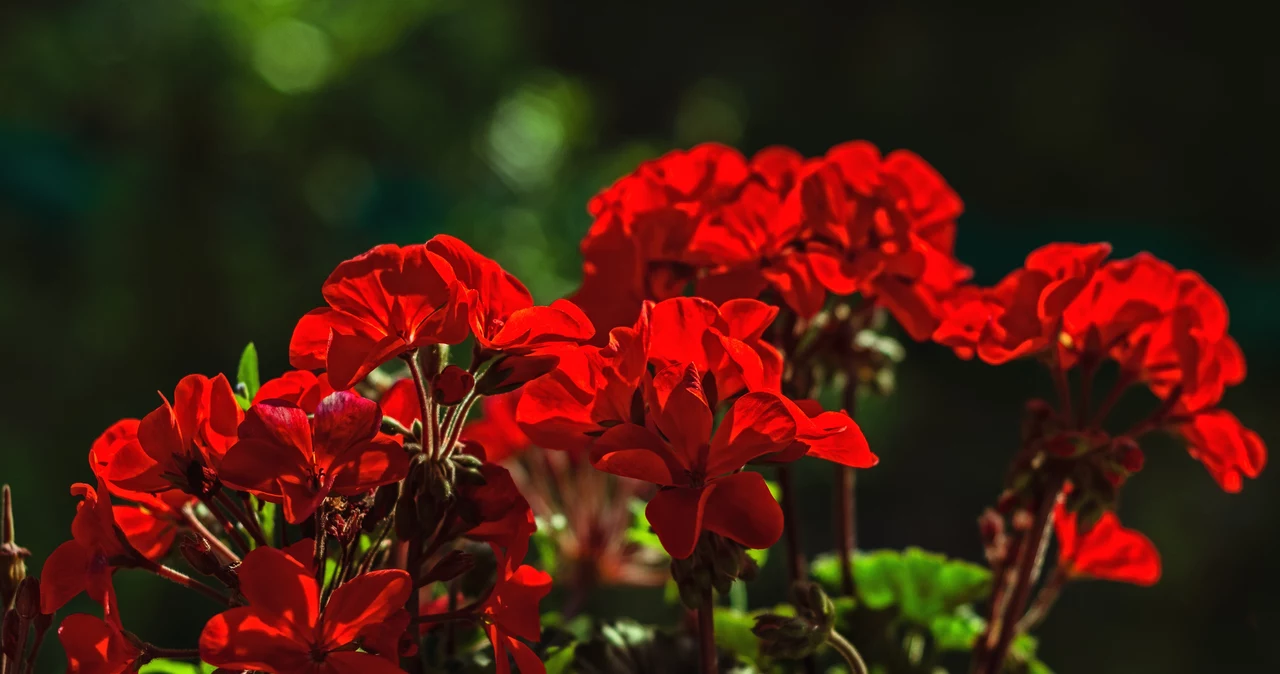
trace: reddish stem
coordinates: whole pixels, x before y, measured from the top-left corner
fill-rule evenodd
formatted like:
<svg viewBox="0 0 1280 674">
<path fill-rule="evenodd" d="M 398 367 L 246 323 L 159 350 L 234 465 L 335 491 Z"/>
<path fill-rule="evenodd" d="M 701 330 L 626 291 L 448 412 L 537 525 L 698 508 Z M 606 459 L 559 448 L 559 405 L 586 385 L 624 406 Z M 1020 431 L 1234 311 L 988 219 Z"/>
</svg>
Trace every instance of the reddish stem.
<svg viewBox="0 0 1280 674">
<path fill-rule="evenodd" d="M 176 584 L 200 593 L 221 604 L 229 606 L 235 605 L 235 601 L 230 597 L 209 586 L 205 585 L 178 571 L 164 565 L 149 562 L 138 567 Z"/>
<path fill-rule="evenodd" d="M 718 674 L 718 661 L 714 630 L 714 604 L 712 590 L 708 588 L 704 591 L 701 605 L 697 612 L 698 616 L 701 663 L 701 674 Z"/>
<path fill-rule="evenodd" d="M 208 529 L 195 515 L 189 507 L 184 507 L 181 512 L 183 519 L 187 526 L 209 543 L 216 552 L 222 556 L 224 563 L 238 563 L 241 559 L 221 539 L 214 535 Z"/>
</svg>

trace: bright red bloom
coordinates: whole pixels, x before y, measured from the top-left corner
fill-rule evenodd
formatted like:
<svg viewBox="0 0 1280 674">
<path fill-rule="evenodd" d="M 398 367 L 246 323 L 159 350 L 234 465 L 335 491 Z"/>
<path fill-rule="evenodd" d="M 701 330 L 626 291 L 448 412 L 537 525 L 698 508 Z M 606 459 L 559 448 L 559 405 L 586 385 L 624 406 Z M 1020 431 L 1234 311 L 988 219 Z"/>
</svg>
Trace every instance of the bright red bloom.
<svg viewBox="0 0 1280 674">
<path fill-rule="evenodd" d="M 257 403 L 275 399 L 283 400 L 295 404 L 310 414 L 314 413 L 321 400 L 333 393 L 334 389 L 329 383 L 328 375 L 323 373 L 318 375 L 306 370 L 294 370 L 274 379 L 269 380 L 261 385 L 252 402 Z"/>
<path fill-rule="evenodd" d="M 122 489 L 109 480 L 110 468 L 116 454 L 127 447 L 132 451 L 141 451 L 137 446 L 138 420 L 124 419 L 109 427 L 94 443 L 89 452 L 89 464 L 98 479 L 103 481 L 110 493 L 137 502 L 137 505 L 117 505 L 113 507 L 116 522 L 132 546 L 154 562 L 165 556 L 172 545 L 182 521 L 182 509 L 193 500 L 191 496 L 175 489 L 153 494 Z"/>
<path fill-rule="evenodd" d="M 72 524 L 73 539 L 62 544 L 51 553 L 42 568 L 40 600 L 42 613 L 52 614 L 81 592 L 86 592 L 91 599 L 103 605 L 105 618 L 118 624 L 119 618 L 112 578 L 115 568 L 122 566 L 132 566 L 142 561 L 140 553 L 131 546 L 117 527 L 105 482 L 99 478 L 97 491 L 89 484 L 77 483 L 70 488 L 73 495 L 82 497 Z"/>
<path fill-rule="evenodd" d="M 584 260 L 583 285 L 571 299 L 586 312 L 596 327 L 598 344 L 606 341 L 608 329 L 634 324 L 643 301 L 668 299 L 683 294 L 697 267 L 713 261 L 690 246 L 700 225 L 731 206 L 750 174 L 743 156 L 734 149 L 709 142 L 686 151 L 677 150 L 640 165 L 635 172 L 622 178 L 591 200 L 587 209 L 595 219 L 581 245 Z"/>
<path fill-rule="evenodd" d="M 581 343 L 595 335 L 593 325 L 576 305 L 566 300 L 558 300 L 545 307 L 535 306 L 531 295 L 523 284 L 494 261 L 479 254 L 459 239 L 446 235 L 438 235 L 426 243 L 427 249 L 449 263 L 458 279 L 469 289 L 476 291 L 475 300 L 471 303 L 470 327 L 482 349 L 507 353 L 523 353 L 552 344 Z"/>
<path fill-rule="evenodd" d="M 1190 421 L 1181 425 L 1180 430 L 1187 440 L 1191 456 L 1203 463 L 1213 477 L 1225 491 L 1234 493 L 1242 490 L 1243 478 L 1256 478 L 1266 464 L 1266 447 L 1257 433 L 1243 426 L 1233 414 L 1225 410 L 1216 409 L 1192 416 Z"/>
<path fill-rule="evenodd" d="M 422 406 L 417 388 L 412 379 L 399 379 L 384 392 L 378 402 L 383 414 L 398 421 L 407 428 L 422 418 Z"/>
<path fill-rule="evenodd" d="M 213 494 L 218 488 L 218 467 L 223 456 L 236 439 L 236 430 L 243 413 L 225 376 L 219 375 L 211 379 L 200 375 L 189 375 L 176 386 L 173 405 L 167 401 L 144 418 L 137 427 L 137 443 L 126 444 L 118 449 L 110 463 L 109 481 L 121 489 L 153 493 L 175 488 L 202 498 Z"/>
<path fill-rule="evenodd" d="M 67 674 L 128 674 L 137 672 L 142 663 L 140 650 L 111 623 L 88 614 L 72 614 L 63 619 L 57 633 L 67 657 Z"/>
<path fill-rule="evenodd" d="M 679 297 L 656 303 L 646 303 L 637 331 L 648 335 L 648 360 L 660 370 L 674 363 L 692 363 L 702 372 L 714 375 L 717 386 L 716 396 L 724 400 L 743 390 L 777 390 L 782 377 L 782 355 L 763 339 L 763 333 L 778 314 L 778 309 L 752 299 L 731 300 L 718 307 L 707 299 Z"/>
<path fill-rule="evenodd" d="M 340 264 L 323 284 L 322 292 L 329 307 L 312 310 L 299 321 L 290 343 L 290 363 L 297 368 L 307 370 L 325 368 L 335 390 L 349 388 L 375 368 L 390 359 L 422 346 L 441 343 L 454 344 L 465 339 L 472 294 L 456 277 L 448 262 L 422 244 L 402 247 L 387 243 Z"/>
<path fill-rule="evenodd" d="M 496 674 L 510 674 L 509 658 L 514 659 L 519 674 L 546 674 L 545 665 L 522 639 L 537 643 L 541 637 L 539 603 L 551 590 L 552 580 L 550 575 L 525 564 L 512 569 L 505 563 L 500 565 L 499 578 L 492 592 L 481 607 L 481 621 L 494 649 Z"/>
<path fill-rule="evenodd" d="M 408 471 L 408 458 L 400 445 L 386 436 L 379 436 L 381 416 L 377 403 L 341 390 L 322 400 L 311 420 L 299 406 L 277 400 L 252 405 L 240 429 L 240 440 L 223 459 L 223 480 L 231 487 L 253 493 L 266 500 L 282 504 L 286 520 L 295 524 L 307 519 L 330 493 L 352 497 L 402 479 Z"/>
<path fill-rule="evenodd" d="M 799 186 L 806 218 L 811 224 L 810 263 L 820 283 L 838 296 L 858 292 L 888 309 L 914 339 L 928 339 L 938 325 L 938 300 L 970 276 L 970 270 L 954 258 L 955 221 L 964 208 L 960 200 L 935 169 L 915 154 L 901 149 L 882 157 L 877 147 L 863 140 L 836 145 L 827 153 L 820 168 L 808 172 Z"/>
<path fill-rule="evenodd" d="M 412 584 L 409 574 L 399 569 L 368 572 L 351 579 L 332 592 L 322 616 L 319 610 L 320 590 L 309 568 L 280 550 L 261 546 L 248 554 L 238 568 L 240 590 L 250 605 L 217 614 L 206 625 L 198 642 L 202 661 L 230 670 L 256 670 L 278 674 L 349 674 L 355 672 L 378 674 L 402 674 L 401 669 L 386 658 L 354 650 L 362 634 L 372 626 L 382 625 L 405 606 Z"/>
<path fill-rule="evenodd" d="M 492 463 L 499 464 L 514 456 L 522 453 L 532 446 L 532 442 L 516 422 L 516 412 L 523 393 L 523 388 L 512 392 L 484 398 L 481 403 L 481 418 L 467 424 L 464 428 L 461 436 L 463 440 L 478 443 L 484 450 L 485 460 Z"/>
<path fill-rule="evenodd" d="M 675 365 L 655 375 L 650 394 L 650 425 L 623 423 L 606 430 L 592 448 L 593 463 L 603 471 L 664 486 L 651 500 L 645 513 L 667 552 L 678 559 L 690 556 L 703 530 L 713 531 L 753 549 L 770 547 L 782 535 L 782 512 L 759 473 L 737 472 L 755 458 L 783 451 L 795 440 L 796 424 L 790 412 L 777 395 L 759 392 L 745 394 L 734 403 L 713 435 L 714 416 L 701 384 L 702 378 L 696 367 Z"/>
<path fill-rule="evenodd" d="M 1114 512 L 1106 512 L 1091 529 L 1082 533 L 1077 530 L 1077 515 L 1066 511 L 1060 502 L 1055 511 L 1055 528 L 1059 543 L 1059 564 L 1070 577 L 1086 577 L 1149 586 L 1157 582 L 1161 574 L 1161 561 L 1153 542 L 1140 532 L 1122 527 Z"/>
</svg>

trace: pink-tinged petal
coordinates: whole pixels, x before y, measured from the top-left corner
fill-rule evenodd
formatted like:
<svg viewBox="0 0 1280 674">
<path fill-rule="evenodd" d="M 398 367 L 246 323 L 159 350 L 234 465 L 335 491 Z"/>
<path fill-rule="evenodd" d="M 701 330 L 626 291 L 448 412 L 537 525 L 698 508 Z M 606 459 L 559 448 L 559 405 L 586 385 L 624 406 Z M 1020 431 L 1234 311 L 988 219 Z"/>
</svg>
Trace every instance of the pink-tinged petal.
<svg viewBox="0 0 1280 674">
<path fill-rule="evenodd" d="M 377 403 L 346 391 L 338 391 L 321 401 L 314 416 L 314 439 L 313 443 L 317 465 L 323 468 L 337 456 L 345 454 L 348 449 L 372 439 L 377 433 L 381 422 L 381 413 Z"/>
<path fill-rule="evenodd" d="M 253 670 L 271 672 L 310 672 L 313 664 L 309 648 L 293 625 L 272 613 L 250 606 L 234 608 L 214 616 L 205 626 L 200 636 L 199 645 L 201 660 L 214 666 L 233 671 Z"/>
<path fill-rule="evenodd" d="M 291 476 L 295 481 L 309 478 L 312 474 L 312 467 L 296 448 L 256 439 L 246 439 L 234 445 L 224 458 L 220 471 L 220 479 L 227 486 L 235 490 L 251 492 L 259 496 L 278 499 L 284 496 L 278 484 L 281 476 Z"/>
<path fill-rule="evenodd" d="M 282 400 L 271 400 L 251 406 L 240 426 L 239 435 L 242 441 L 253 441 L 273 444 L 296 453 L 304 464 L 309 464 L 313 449 L 311 425 L 306 412 L 296 405 Z"/>
<path fill-rule="evenodd" d="M 623 477 L 627 477 L 661 485 L 675 484 L 678 479 L 682 479 L 687 469 L 659 437 L 645 427 L 633 424 L 625 423 L 610 428 L 591 445 L 592 464 L 599 470 Z"/>
<path fill-rule="evenodd" d="M 325 667 L 320 671 L 324 674 L 405 674 L 403 669 L 382 657 L 361 652 L 344 651 L 327 654 L 325 661 Z"/>
<path fill-rule="evenodd" d="M 677 559 L 685 559 L 691 555 L 703 529 L 704 509 L 709 498 L 716 489 L 719 483 L 713 483 L 701 488 L 676 487 L 660 490 L 650 501 L 646 509 L 646 516 L 653 530 L 669 555 Z"/>
<path fill-rule="evenodd" d="M 282 551 L 267 547 L 259 547 L 249 553 L 238 568 L 241 592 L 253 608 L 265 616 L 276 617 L 296 627 L 300 631 L 308 631 L 316 623 L 319 597 L 316 582 L 306 567 Z"/>
<path fill-rule="evenodd" d="M 410 594 L 412 587 L 412 580 L 407 572 L 396 569 L 364 573 L 345 583 L 332 593 L 324 613 L 322 631 L 324 642 L 335 649 L 352 641 L 365 627 L 383 622 L 393 613 L 402 609 Z"/>
<path fill-rule="evenodd" d="M 331 478 L 333 491 L 342 495 L 352 496 L 369 491 L 379 486 L 398 481 L 408 474 L 408 457 L 401 444 L 388 440 L 375 440 L 349 447 L 343 454 L 335 458 L 328 468 Z"/>
<path fill-rule="evenodd" d="M 738 470 L 755 458 L 784 450 L 796 439 L 796 422 L 781 396 L 772 393 L 757 392 L 744 395 L 735 402 L 722 421 L 711 443 L 706 470 L 707 476 L 712 477 Z"/>
<path fill-rule="evenodd" d="M 94 551 L 83 546 L 73 540 L 62 543 L 49 555 L 41 570 L 40 600 L 42 613 L 51 615 L 80 593 L 86 591 L 88 571 L 94 557 Z"/>
<path fill-rule="evenodd" d="M 702 527 L 753 549 L 765 549 L 771 547 L 782 535 L 784 524 L 783 512 L 771 494 L 764 479 L 760 474 L 751 472 L 739 472 L 716 481 L 703 506 Z"/>
</svg>

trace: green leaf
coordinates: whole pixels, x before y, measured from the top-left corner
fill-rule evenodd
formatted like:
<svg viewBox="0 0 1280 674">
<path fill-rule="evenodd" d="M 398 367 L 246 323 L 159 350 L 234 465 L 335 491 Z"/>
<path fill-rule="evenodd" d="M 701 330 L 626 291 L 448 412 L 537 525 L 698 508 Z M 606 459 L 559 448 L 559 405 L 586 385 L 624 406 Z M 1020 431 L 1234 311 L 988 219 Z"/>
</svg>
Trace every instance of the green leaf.
<svg viewBox="0 0 1280 674">
<path fill-rule="evenodd" d="M 238 385 L 236 396 L 242 407 L 246 409 L 256 395 L 260 387 L 260 376 L 258 355 L 254 344 L 250 342 L 242 352 L 237 371 L 237 383 L 243 386 L 243 393 Z"/>
<path fill-rule="evenodd" d="M 962 606 L 950 615 L 941 615 L 934 618 L 929 626 L 934 638 L 936 648 L 941 651 L 969 651 L 985 629 L 985 620 L 976 614 L 970 606 Z"/>
<path fill-rule="evenodd" d="M 718 647 L 732 652 L 743 658 L 755 663 L 760 657 L 758 639 L 751 630 L 755 623 L 754 617 L 748 613 L 718 606 L 714 612 L 715 634 L 716 643 Z"/>
<path fill-rule="evenodd" d="M 212 672 L 216 669 L 209 665 L 202 663 L 197 664 L 183 661 L 166 659 L 153 659 L 139 670 L 140 674 L 207 674 Z"/>
<path fill-rule="evenodd" d="M 959 607 L 985 597 L 990 590 L 990 572 L 983 567 L 960 560 L 948 560 L 945 556 L 927 552 L 918 548 L 909 548 L 904 551 L 882 550 L 856 554 L 852 564 L 858 597 L 862 604 L 873 610 L 881 610 L 896 606 L 906 620 L 928 627 L 935 618 L 950 615 Z M 830 592 L 838 592 L 840 585 L 839 559 L 828 554 L 815 560 L 811 568 L 812 575 Z"/>
<path fill-rule="evenodd" d="M 546 669 L 546 674 L 566 674 L 570 671 L 569 667 L 573 661 L 577 644 L 575 643 L 554 650 L 548 654 L 544 661 Z"/>
<path fill-rule="evenodd" d="M 259 519 L 265 538 L 269 543 L 275 541 L 276 519 L 277 506 L 273 503 L 258 501 L 254 497 L 252 505 L 257 508 Z"/>
</svg>

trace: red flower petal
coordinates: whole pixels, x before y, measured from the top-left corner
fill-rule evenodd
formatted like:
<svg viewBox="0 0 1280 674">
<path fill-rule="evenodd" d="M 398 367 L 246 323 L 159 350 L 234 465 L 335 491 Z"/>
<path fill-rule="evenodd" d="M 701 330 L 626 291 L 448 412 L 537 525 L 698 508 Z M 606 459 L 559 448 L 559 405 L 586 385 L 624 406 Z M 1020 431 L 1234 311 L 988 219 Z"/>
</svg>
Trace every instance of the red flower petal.
<svg viewBox="0 0 1280 674">
<path fill-rule="evenodd" d="M 678 487 L 663 489 L 654 495 L 646 508 L 646 516 L 652 529 L 669 555 L 677 559 L 685 559 L 692 554 L 703 528 L 704 509 L 711 494 L 718 486 L 718 482 L 700 488 Z"/>
<path fill-rule="evenodd" d="M 324 642 L 336 647 L 349 643 L 367 626 L 384 622 L 392 613 L 403 609 L 412 588 L 412 580 L 407 572 L 397 569 L 366 572 L 341 585 L 331 596 L 325 610 L 322 635 Z"/>
<path fill-rule="evenodd" d="M 782 510 L 771 494 L 762 475 L 752 472 L 738 472 L 715 481 L 705 502 L 701 526 L 752 549 L 765 549 L 771 547 L 782 536 L 784 521 Z"/>
</svg>

